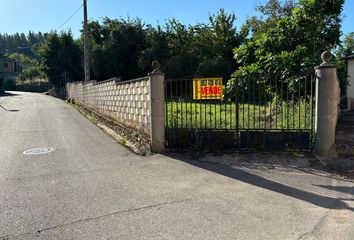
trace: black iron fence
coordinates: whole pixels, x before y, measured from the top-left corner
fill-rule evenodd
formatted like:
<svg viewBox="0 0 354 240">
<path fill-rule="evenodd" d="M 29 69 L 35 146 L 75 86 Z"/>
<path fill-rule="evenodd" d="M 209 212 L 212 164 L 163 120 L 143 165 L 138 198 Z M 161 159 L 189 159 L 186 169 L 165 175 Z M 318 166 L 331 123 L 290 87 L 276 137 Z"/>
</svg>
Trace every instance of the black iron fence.
<svg viewBox="0 0 354 240">
<path fill-rule="evenodd" d="M 165 95 L 166 143 L 168 148 L 200 148 L 247 149 L 282 150 L 292 149 L 311 150 L 314 137 L 314 106 L 315 78 L 311 73 L 305 76 L 286 78 L 275 76 L 265 78 L 261 75 L 244 78 L 231 78 L 226 85 L 222 85 L 217 78 L 181 79 L 169 79 L 165 81 Z"/>
</svg>

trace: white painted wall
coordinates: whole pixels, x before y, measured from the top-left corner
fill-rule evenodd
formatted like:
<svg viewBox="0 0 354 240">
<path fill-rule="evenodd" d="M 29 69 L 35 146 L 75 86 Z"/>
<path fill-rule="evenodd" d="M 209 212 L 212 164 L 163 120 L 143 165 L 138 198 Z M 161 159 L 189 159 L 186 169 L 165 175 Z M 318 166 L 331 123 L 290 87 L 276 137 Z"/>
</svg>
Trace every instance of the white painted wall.
<svg viewBox="0 0 354 240">
<path fill-rule="evenodd" d="M 349 59 L 348 62 L 348 78 L 350 86 L 347 87 L 347 91 L 348 105 L 348 110 L 354 111 L 354 59 Z"/>
</svg>

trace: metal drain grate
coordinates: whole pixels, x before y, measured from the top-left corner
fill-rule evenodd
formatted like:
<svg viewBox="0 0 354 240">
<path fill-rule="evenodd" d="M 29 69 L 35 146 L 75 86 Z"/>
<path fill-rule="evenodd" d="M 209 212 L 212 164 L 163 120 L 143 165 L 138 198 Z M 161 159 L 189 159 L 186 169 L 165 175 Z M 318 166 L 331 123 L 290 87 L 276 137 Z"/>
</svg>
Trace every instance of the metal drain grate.
<svg viewBox="0 0 354 240">
<path fill-rule="evenodd" d="M 25 155 L 40 155 L 47 154 L 54 151 L 54 149 L 52 148 L 33 148 L 31 149 L 26 150 L 22 153 Z"/>
</svg>

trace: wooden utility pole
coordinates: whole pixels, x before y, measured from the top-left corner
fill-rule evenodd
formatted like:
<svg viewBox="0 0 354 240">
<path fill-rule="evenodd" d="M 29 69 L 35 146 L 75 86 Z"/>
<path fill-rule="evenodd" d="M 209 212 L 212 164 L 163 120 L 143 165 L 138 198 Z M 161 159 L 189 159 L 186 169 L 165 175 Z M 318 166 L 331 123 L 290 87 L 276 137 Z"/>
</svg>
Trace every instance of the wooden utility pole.
<svg viewBox="0 0 354 240">
<path fill-rule="evenodd" d="M 90 64 L 89 45 L 88 31 L 87 16 L 87 0 L 83 0 L 84 18 L 84 64 L 85 78 L 85 82 L 88 81 L 90 81 Z"/>
</svg>

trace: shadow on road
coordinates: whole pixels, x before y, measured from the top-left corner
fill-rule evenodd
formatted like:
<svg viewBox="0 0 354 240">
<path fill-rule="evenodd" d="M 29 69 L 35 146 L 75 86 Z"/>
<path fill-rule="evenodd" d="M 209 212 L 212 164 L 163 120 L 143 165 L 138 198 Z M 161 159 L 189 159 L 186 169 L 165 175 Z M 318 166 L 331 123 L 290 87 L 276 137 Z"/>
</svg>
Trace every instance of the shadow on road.
<svg viewBox="0 0 354 240">
<path fill-rule="evenodd" d="M 20 95 L 18 94 L 7 92 L 0 94 L 0 97 L 8 97 L 16 96 Z"/>
<path fill-rule="evenodd" d="M 18 94 L 7 92 L 0 94 L 0 98 L 3 97 L 12 97 L 20 95 Z M 0 110 L 3 110 L 9 112 L 19 112 L 19 110 L 13 110 L 5 108 L 3 105 L 2 106 L 0 101 Z"/>
<path fill-rule="evenodd" d="M 11 110 L 7 109 L 0 104 L 0 109 L 3 109 L 4 111 L 11 112 L 19 112 L 19 110 Z"/>
<path fill-rule="evenodd" d="M 339 186 L 323 185 L 314 185 L 316 186 L 331 190 L 344 193 L 347 193 L 352 191 L 352 192 L 354 191 L 354 187 L 344 186 Z"/>
<path fill-rule="evenodd" d="M 354 211 L 354 208 L 349 206 L 341 199 L 320 195 L 277 182 L 270 180 L 242 170 L 233 168 L 229 166 L 222 166 L 224 165 L 206 163 L 194 160 L 186 160 L 183 156 L 166 154 L 169 157 L 177 160 L 185 162 L 189 164 L 209 171 L 214 172 L 233 179 L 265 189 L 301 200 L 315 205 L 323 208 L 332 209 L 346 209 Z"/>
</svg>

